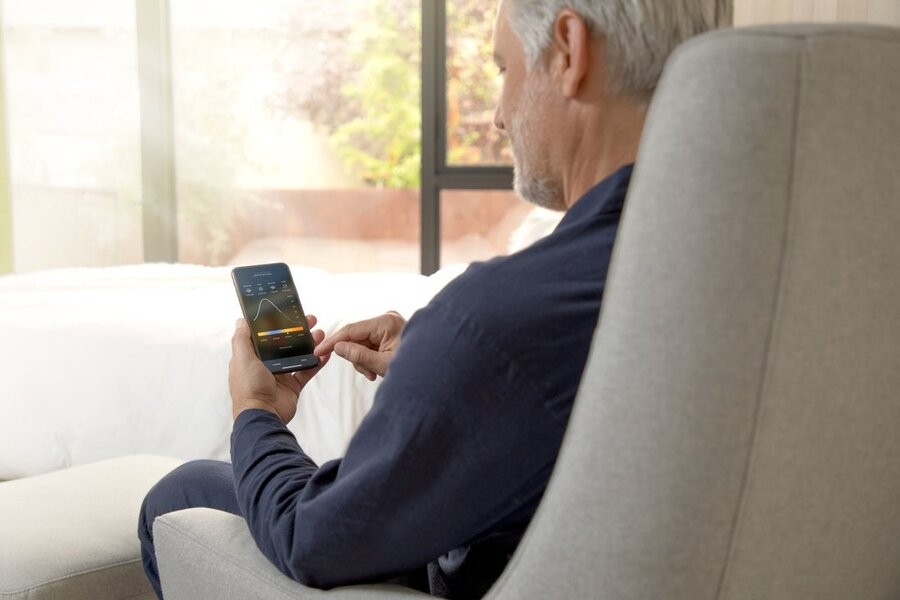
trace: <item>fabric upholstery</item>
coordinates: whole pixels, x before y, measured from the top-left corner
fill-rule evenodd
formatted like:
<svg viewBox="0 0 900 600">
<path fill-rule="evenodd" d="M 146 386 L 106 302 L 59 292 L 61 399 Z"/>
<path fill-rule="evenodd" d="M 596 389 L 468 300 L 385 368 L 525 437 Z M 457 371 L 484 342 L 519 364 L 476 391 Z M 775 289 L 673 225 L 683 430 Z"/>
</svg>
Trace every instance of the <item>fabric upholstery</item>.
<svg viewBox="0 0 900 600">
<path fill-rule="evenodd" d="M 397 600 L 432 597 L 400 586 L 377 585 L 338 589 L 328 593 L 304 587 L 282 574 L 257 550 L 244 519 L 221 511 L 203 508 L 195 508 L 164 515 L 155 520 L 153 528 L 165 600 L 197 600 L 205 598 L 220 600 L 264 600 L 313 599 L 338 596 L 350 600 Z"/>
<path fill-rule="evenodd" d="M 155 482 L 181 462 L 173 459 L 151 456 L 132 456 L 109 460 L 0 484 L 0 600 L 33 600 L 55 599 L 76 600 L 150 600 L 154 598 L 141 566 L 136 530 L 137 519 L 142 498 Z"/>
<path fill-rule="evenodd" d="M 875 28 L 800 26 L 741 30 L 713 34 L 688 43 L 673 57 L 652 108 L 616 248 L 594 347 L 554 480 L 518 556 L 493 598 L 725 599 L 883 599 L 900 597 L 900 266 L 900 31 Z"/>
<path fill-rule="evenodd" d="M 673 56 L 652 106 L 614 255 L 600 322 L 560 458 L 544 500 L 516 555 L 488 599 L 594 598 L 691 600 L 818 599 L 888 600 L 900 595 L 900 242 L 900 30 L 867 26 L 809 26 L 764 27 L 713 33 L 687 43 Z M 202 576 L 235 584 L 250 576 L 219 565 L 199 550 L 177 546 L 176 527 L 231 553 L 250 542 L 244 537 L 228 541 L 201 527 L 198 514 L 172 513 L 157 522 L 164 589 L 181 592 L 176 598 L 221 598 L 191 581 Z M 167 588 L 167 567 L 202 556 L 203 569 L 182 564 Z M 301 585 L 285 582 L 284 598 L 312 597 Z M 253 562 L 254 580 L 254 587 L 270 572 Z"/>
</svg>

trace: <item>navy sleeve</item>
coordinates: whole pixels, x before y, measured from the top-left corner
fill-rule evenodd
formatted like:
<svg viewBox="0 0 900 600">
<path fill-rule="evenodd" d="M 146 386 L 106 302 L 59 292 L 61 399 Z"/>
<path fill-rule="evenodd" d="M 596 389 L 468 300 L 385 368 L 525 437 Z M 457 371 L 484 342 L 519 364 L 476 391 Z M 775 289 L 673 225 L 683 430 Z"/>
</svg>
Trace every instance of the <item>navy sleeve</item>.
<svg viewBox="0 0 900 600">
<path fill-rule="evenodd" d="M 544 408 L 539 381 L 493 345 L 490 333 L 473 317 L 434 301 L 408 323 L 399 352 L 377 393 L 373 406 L 351 441 L 345 457 L 317 467 L 304 453 L 293 436 L 274 414 L 248 409 L 236 419 L 232 439 L 232 456 L 238 501 L 258 547 L 280 570 L 297 581 L 320 588 L 387 579 L 419 568 L 445 553 L 493 531 L 528 506 L 531 512 L 538 502 L 557 453 L 564 427 Z"/>
</svg>

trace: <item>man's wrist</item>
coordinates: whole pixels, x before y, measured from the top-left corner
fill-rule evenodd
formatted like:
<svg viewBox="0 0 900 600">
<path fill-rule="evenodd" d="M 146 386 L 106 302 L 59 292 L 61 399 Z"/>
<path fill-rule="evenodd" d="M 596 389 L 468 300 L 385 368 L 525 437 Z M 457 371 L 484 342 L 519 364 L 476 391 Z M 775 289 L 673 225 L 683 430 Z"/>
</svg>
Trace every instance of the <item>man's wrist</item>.
<svg viewBox="0 0 900 600">
<path fill-rule="evenodd" d="M 264 410 L 272 413 L 281 419 L 274 407 L 272 407 L 269 403 L 259 400 L 250 399 L 246 400 L 243 400 L 239 403 L 233 404 L 233 420 L 236 420 L 241 413 L 247 410 L 256 409 Z"/>
</svg>

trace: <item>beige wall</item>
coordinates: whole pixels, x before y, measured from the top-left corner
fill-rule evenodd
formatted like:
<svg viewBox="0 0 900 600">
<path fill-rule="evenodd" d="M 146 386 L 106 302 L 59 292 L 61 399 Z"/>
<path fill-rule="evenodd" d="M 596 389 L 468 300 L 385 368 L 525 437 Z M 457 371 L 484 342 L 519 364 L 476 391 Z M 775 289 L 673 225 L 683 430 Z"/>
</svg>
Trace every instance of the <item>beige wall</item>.
<svg viewBox="0 0 900 600">
<path fill-rule="evenodd" d="M 736 26 L 776 22 L 865 22 L 900 26 L 900 0 L 734 0 L 735 22 Z"/>
</svg>

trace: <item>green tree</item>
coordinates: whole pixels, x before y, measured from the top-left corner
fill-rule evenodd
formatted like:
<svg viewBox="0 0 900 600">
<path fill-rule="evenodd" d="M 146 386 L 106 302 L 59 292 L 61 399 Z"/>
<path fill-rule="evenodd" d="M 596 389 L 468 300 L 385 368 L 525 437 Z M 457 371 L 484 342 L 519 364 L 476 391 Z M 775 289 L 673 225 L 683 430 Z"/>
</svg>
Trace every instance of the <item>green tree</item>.
<svg viewBox="0 0 900 600">
<path fill-rule="evenodd" d="M 493 127 L 493 117 L 500 90 L 498 71 L 492 60 L 493 49 L 492 36 L 496 2 L 492 0 L 447 0 L 447 81 L 448 161 L 458 164 L 500 164 L 509 163 L 511 158 L 505 137 Z"/>
<path fill-rule="evenodd" d="M 334 129 L 331 139 L 340 157 L 365 181 L 373 185 L 400 188 L 419 187 L 421 149 L 420 136 L 420 15 L 419 3 L 406 0 L 379 0 L 373 3 L 373 19 L 357 25 L 351 38 L 353 62 L 357 65 L 350 78 L 341 88 L 343 99 L 358 110 L 357 114 Z"/>
<path fill-rule="evenodd" d="M 421 0 L 376 0 L 367 4 L 349 3 L 338 9 L 339 2 L 329 6 L 353 18 L 329 21 L 329 28 L 313 27 L 309 16 L 298 12 L 290 21 L 287 29 L 298 35 L 313 36 L 324 50 L 315 70 L 288 64 L 293 59 L 289 47 L 286 52 L 287 84 L 282 91 L 281 103 L 287 110 L 301 113 L 326 131 L 337 154 L 357 177 L 373 186 L 413 188 L 420 184 L 421 141 Z M 452 163 L 491 164 L 510 162 L 504 139 L 491 125 L 498 88 L 497 72 L 491 59 L 492 49 L 491 37 L 496 0 L 447 0 L 448 32 L 448 157 Z"/>
</svg>

